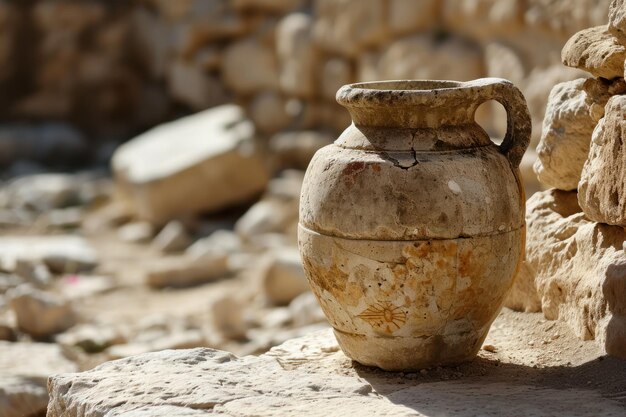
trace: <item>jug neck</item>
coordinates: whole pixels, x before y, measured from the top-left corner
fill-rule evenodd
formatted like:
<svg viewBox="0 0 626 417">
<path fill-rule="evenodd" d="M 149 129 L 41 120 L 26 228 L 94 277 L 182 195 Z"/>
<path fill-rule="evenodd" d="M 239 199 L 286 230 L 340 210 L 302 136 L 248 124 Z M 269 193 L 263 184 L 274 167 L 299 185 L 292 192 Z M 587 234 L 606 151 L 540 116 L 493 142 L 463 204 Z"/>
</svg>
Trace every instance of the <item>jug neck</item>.
<svg viewBox="0 0 626 417">
<path fill-rule="evenodd" d="M 471 82 L 467 83 L 452 81 L 412 80 L 414 81 L 387 81 L 360 83 L 343 86 L 338 92 L 336 97 L 338 103 L 347 108 L 352 118 L 354 125 L 358 127 L 375 128 L 436 129 L 446 127 L 469 125 L 474 123 L 474 115 L 477 108 L 482 102 L 476 100 L 475 93 L 477 86 Z"/>
<path fill-rule="evenodd" d="M 474 121 L 474 115 L 477 108 L 484 100 L 478 99 L 482 84 L 477 81 L 465 83 L 453 81 L 388 81 L 353 84 L 342 87 L 337 94 L 337 101 L 349 110 L 354 124 L 344 132 L 336 143 L 343 147 L 375 150 L 398 151 L 431 151 L 461 149 L 487 145 L 491 143 L 487 133 Z"/>
</svg>

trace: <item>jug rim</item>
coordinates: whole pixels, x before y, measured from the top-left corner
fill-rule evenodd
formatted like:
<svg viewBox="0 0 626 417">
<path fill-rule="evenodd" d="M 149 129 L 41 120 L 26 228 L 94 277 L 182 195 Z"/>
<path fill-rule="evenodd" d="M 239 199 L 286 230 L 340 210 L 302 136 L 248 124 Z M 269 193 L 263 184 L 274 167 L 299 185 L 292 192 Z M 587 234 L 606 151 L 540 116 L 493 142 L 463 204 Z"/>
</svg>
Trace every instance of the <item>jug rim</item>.
<svg viewBox="0 0 626 417">
<path fill-rule="evenodd" d="M 474 90 L 495 82 L 508 81 L 496 78 L 484 78 L 466 82 L 451 80 L 430 80 L 426 79 L 406 80 L 384 80 L 354 83 L 342 86 L 337 92 L 336 97 L 337 102 L 346 107 L 373 107 L 377 105 L 415 105 L 426 104 L 435 98 L 465 98 L 470 90 Z"/>
</svg>

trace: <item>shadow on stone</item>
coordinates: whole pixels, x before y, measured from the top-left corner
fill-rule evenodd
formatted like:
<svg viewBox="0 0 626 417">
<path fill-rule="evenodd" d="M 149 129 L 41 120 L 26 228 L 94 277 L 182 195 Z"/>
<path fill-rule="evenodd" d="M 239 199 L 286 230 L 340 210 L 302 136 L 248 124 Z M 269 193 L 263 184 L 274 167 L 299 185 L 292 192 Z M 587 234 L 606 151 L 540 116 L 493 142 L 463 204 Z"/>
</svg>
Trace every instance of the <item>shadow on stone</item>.
<svg viewBox="0 0 626 417">
<path fill-rule="evenodd" d="M 623 415 L 626 411 L 626 361 L 618 358 L 604 356 L 578 366 L 561 366 L 537 368 L 479 357 L 472 362 L 455 367 L 439 368 L 413 373 L 393 373 L 366 367 L 353 362 L 357 374 L 373 386 L 376 391 L 393 403 L 412 409 L 426 416 L 500 416 L 506 409 L 506 415 L 527 415 L 540 416 L 563 415 L 574 416 Z"/>
</svg>

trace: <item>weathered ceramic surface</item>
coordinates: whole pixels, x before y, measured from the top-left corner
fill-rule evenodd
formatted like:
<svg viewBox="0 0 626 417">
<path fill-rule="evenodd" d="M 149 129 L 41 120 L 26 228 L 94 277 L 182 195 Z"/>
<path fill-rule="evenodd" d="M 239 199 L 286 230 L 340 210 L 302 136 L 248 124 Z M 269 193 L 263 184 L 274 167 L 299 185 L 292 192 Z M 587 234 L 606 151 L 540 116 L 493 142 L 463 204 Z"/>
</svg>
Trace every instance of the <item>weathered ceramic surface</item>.
<svg viewBox="0 0 626 417">
<path fill-rule="evenodd" d="M 521 255 L 523 229 L 491 236 L 471 238 L 401 241 L 354 240 L 328 236 L 300 227 L 300 247 L 314 292 L 335 331 L 338 340 L 347 355 L 366 365 L 373 365 L 388 369 L 421 368 L 443 363 L 455 363 L 470 359 L 476 354 L 502 304 L 503 297 L 510 286 Z"/>
<path fill-rule="evenodd" d="M 474 357 L 500 307 L 521 259 L 524 239 L 524 198 L 517 168 L 530 138 L 530 121 L 523 96 L 510 82 L 499 79 L 484 79 L 466 83 L 447 81 L 397 81 L 357 84 L 343 87 L 337 94 L 338 102 L 348 108 L 354 121 L 335 143 L 318 151 L 308 168 L 301 195 L 299 238 L 300 249 L 308 279 L 346 354 L 361 363 L 391 370 L 411 369 L 462 362 Z M 508 109 L 508 133 L 501 147 L 497 147 L 473 120 L 475 110 L 481 103 L 491 99 L 499 100 Z"/>
</svg>

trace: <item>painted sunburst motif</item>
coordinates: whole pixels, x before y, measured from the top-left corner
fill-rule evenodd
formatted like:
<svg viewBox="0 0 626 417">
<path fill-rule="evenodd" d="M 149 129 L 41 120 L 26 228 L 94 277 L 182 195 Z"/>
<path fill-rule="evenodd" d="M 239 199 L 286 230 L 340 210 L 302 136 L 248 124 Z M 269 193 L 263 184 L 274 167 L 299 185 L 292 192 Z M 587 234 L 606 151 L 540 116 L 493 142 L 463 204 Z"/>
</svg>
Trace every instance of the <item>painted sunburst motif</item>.
<svg viewBox="0 0 626 417">
<path fill-rule="evenodd" d="M 358 317 L 367 322 L 373 327 L 379 330 L 391 333 L 401 328 L 406 322 L 406 312 L 400 307 L 394 305 L 387 301 L 379 302 L 369 307 L 357 316 Z"/>
</svg>

